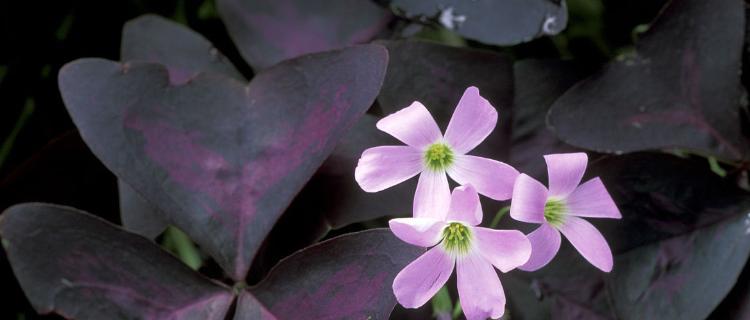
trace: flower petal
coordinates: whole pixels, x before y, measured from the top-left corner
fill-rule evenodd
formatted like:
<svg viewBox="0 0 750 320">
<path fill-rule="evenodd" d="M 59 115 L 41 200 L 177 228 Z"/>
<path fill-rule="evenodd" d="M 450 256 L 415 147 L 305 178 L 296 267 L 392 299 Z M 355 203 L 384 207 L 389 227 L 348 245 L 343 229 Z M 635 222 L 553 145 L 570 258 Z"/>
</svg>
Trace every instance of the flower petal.
<svg viewBox="0 0 750 320">
<path fill-rule="evenodd" d="M 525 174 L 520 174 L 516 180 L 513 189 L 513 195 L 510 210 L 510 214 L 515 220 L 532 223 L 546 223 L 544 216 L 544 210 L 548 195 L 547 190 L 542 184 L 533 178 Z"/>
<path fill-rule="evenodd" d="M 385 117 L 377 122 L 376 127 L 381 130 L 393 136 L 408 145 L 414 147 L 421 149 L 441 139 L 442 135 L 440 130 L 433 118 L 425 106 L 416 101 L 409 106 Z"/>
<path fill-rule="evenodd" d="M 585 220 L 574 216 L 567 216 L 565 221 L 559 229 L 584 258 L 596 267 L 605 272 L 611 271 L 613 264 L 613 259 L 611 250 L 603 236 L 592 224 Z"/>
<path fill-rule="evenodd" d="M 429 170 L 424 170 L 420 176 L 415 194 L 413 208 L 413 216 L 417 218 L 430 218 L 444 221 L 450 206 L 450 189 L 447 178 L 444 172 L 440 172 Z"/>
<path fill-rule="evenodd" d="M 460 303 L 465 315 L 468 320 L 493 318 L 494 319 L 501 317 L 504 313 L 506 299 L 498 276 L 491 263 L 486 260 L 478 253 L 473 253 L 461 258 L 457 262 L 457 285 Z"/>
<path fill-rule="evenodd" d="M 509 165 L 495 160 L 481 157 L 466 155 L 455 155 L 453 164 L 449 167 L 447 171 L 451 178 L 462 185 L 471 184 L 479 193 L 495 200 L 506 200 L 511 197 L 514 183 L 519 173 L 516 169 Z"/>
<path fill-rule="evenodd" d="M 469 87 L 465 91 L 456 108 L 449 123 L 445 136 L 445 140 L 459 153 L 464 154 L 475 148 L 479 144 L 489 135 L 496 126 L 498 115 L 496 110 L 487 100 L 480 96 L 479 91 L 476 87 Z"/>
<path fill-rule="evenodd" d="M 477 246 L 481 255 L 494 266 L 503 272 L 507 272 L 522 265 L 527 262 L 531 254 L 531 244 L 527 237 L 519 231 L 515 230 L 497 230 L 479 227 L 473 229 L 476 236 Z"/>
<path fill-rule="evenodd" d="M 363 190 L 367 192 L 376 192 L 381 191 L 404 181 L 416 175 L 423 170 L 423 165 L 421 152 L 414 148 L 406 146 L 380 146 L 365 150 L 362 155 L 355 170 L 355 179 Z"/>
<path fill-rule="evenodd" d="M 523 265 L 518 268 L 525 271 L 536 271 L 549 263 L 554 257 L 559 250 L 561 242 L 560 232 L 555 229 L 545 222 L 538 228 L 527 236 L 531 245 L 531 255 L 528 261 Z"/>
<path fill-rule="evenodd" d="M 570 215 L 583 217 L 608 218 L 620 219 L 621 215 L 619 210 L 604 186 L 600 178 L 597 177 L 588 181 L 577 188 L 567 197 L 566 204 Z"/>
<path fill-rule="evenodd" d="M 393 285 L 393 291 L 398 302 L 403 306 L 407 308 L 418 308 L 425 304 L 447 281 L 452 273 L 454 264 L 454 259 L 444 252 L 441 247 L 434 247 L 401 270 L 394 280 Z"/>
<path fill-rule="evenodd" d="M 588 158 L 586 153 L 579 152 L 579 153 L 554 154 L 544 156 L 548 168 L 549 186 L 549 193 L 551 196 L 564 197 L 573 192 L 580 182 L 586 169 Z"/>
<path fill-rule="evenodd" d="M 424 247 L 431 247 L 438 243 L 441 239 L 441 232 L 446 223 L 440 220 L 425 218 L 398 218 L 389 220 L 389 225 L 392 232 L 400 239 L 411 244 Z"/>
<path fill-rule="evenodd" d="M 461 221 L 473 226 L 480 224 L 483 216 L 481 205 L 479 201 L 479 197 L 475 189 L 470 185 L 464 185 L 454 189 L 451 197 L 450 208 L 447 215 L 447 221 Z"/>
</svg>

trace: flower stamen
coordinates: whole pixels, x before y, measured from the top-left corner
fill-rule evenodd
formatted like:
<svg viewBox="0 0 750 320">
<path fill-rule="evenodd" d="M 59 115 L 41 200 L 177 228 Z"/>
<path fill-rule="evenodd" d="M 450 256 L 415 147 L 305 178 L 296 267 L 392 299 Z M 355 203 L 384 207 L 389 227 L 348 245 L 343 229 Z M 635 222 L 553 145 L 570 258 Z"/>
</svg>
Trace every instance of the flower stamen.
<svg viewBox="0 0 750 320">
<path fill-rule="evenodd" d="M 549 224 L 555 227 L 560 227 L 564 223 L 566 212 L 567 214 L 567 208 L 564 201 L 555 199 L 548 199 L 545 205 L 544 212 L 544 216 Z"/>
<path fill-rule="evenodd" d="M 443 239 L 442 244 L 446 251 L 452 254 L 466 254 L 469 250 L 472 236 L 468 227 L 458 222 L 451 222 L 443 231 Z"/>
<path fill-rule="evenodd" d="M 428 168 L 435 171 L 445 170 L 448 166 L 452 164 L 454 156 L 453 151 L 446 144 L 442 143 L 435 143 L 430 145 L 425 152 L 425 163 Z"/>
</svg>

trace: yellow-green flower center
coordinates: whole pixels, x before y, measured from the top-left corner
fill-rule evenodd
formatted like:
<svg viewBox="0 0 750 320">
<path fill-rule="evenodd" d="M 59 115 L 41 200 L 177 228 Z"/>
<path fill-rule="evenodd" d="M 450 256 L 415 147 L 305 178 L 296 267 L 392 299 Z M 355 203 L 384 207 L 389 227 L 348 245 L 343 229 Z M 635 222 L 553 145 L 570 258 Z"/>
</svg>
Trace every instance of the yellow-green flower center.
<svg viewBox="0 0 750 320">
<path fill-rule="evenodd" d="M 446 251 L 453 254 L 464 254 L 469 251 L 472 235 L 468 227 L 458 222 L 451 222 L 443 231 L 443 237 L 442 244 Z"/>
<path fill-rule="evenodd" d="M 564 221 L 567 212 L 567 208 L 564 201 L 555 199 L 548 199 L 545 205 L 544 212 L 544 216 L 548 223 L 553 226 L 558 227 L 562 225 Z"/>
<path fill-rule="evenodd" d="M 428 147 L 426 151 L 424 156 L 426 165 L 428 168 L 436 171 L 441 170 L 445 170 L 453 162 L 454 156 L 453 152 L 446 144 L 440 143 L 434 143 Z"/>
</svg>

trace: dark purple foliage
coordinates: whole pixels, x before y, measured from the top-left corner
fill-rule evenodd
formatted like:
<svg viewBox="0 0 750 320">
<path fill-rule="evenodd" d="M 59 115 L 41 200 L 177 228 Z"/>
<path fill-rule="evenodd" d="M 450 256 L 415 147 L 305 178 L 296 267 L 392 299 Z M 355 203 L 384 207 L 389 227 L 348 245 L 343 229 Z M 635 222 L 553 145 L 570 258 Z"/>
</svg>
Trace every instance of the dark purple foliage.
<svg viewBox="0 0 750 320">
<path fill-rule="evenodd" d="M 223 319 L 233 299 L 231 289 L 202 277 L 146 239 L 129 233 L 84 212 L 68 207 L 36 203 L 29 203 L 11 207 L 3 213 L 0 223 L 3 245 L 13 266 L 14 272 L 35 309 L 41 313 L 54 312 L 69 318 L 84 319 L 124 318 L 161 319 Z"/>
<path fill-rule="evenodd" d="M 224 319 L 234 298 L 238 297 L 235 319 L 255 319 L 294 318 L 302 314 L 333 318 L 350 316 L 377 319 L 387 318 L 396 302 L 390 293 L 390 284 L 396 273 L 423 251 L 398 240 L 387 230 L 371 230 L 345 235 L 295 253 L 281 262 L 264 282 L 246 292 L 240 286 L 235 290 L 201 276 L 145 238 L 127 232 L 87 213 L 68 207 L 37 203 L 13 206 L 0 216 L 0 233 L 3 237 L 3 246 L 13 264 L 14 271 L 28 298 L 40 313 L 54 312 L 67 317 L 79 319 L 122 318 L 163 319 Z"/>
<path fill-rule="evenodd" d="M 391 13 L 368 0 L 332 0 L 320 1 L 298 0 L 217 0 L 217 6 L 226 27 L 246 61 L 256 70 L 261 70 L 284 60 L 297 57 L 304 54 L 340 48 L 344 46 L 368 42 L 384 29 L 392 18 Z"/>
<path fill-rule="evenodd" d="M 549 124 L 562 139 L 571 144 L 593 150 L 618 154 L 649 149 L 682 148 L 731 160 L 740 160 L 746 157 L 748 140 L 741 134 L 739 116 L 742 91 L 739 72 L 741 64 L 745 20 L 742 1 L 733 0 L 705 1 L 675 0 L 670 3 L 636 45 L 635 51 L 610 64 L 588 79 L 575 86 L 556 101 L 550 112 Z"/>
<path fill-rule="evenodd" d="M 511 144 L 509 163 L 513 165 L 519 170 L 544 181 L 547 174 L 547 167 L 542 155 L 554 153 L 576 152 L 580 150 L 559 140 L 555 134 L 546 128 L 546 115 L 553 102 L 564 92 L 584 77 L 585 67 L 569 62 L 557 60 L 525 60 L 514 63 L 514 87 L 513 116 Z"/>
<path fill-rule="evenodd" d="M 154 239 L 166 229 L 169 225 L 165 218 L 165 214 L 145 200 L 139 193 L 122 180 L 118 181 L 119 200 L 120 214 L 122 226 L 127 230 L 141 235 L 148 238 Z"/>
<path fill-rule="evenodd" d="M 151 62 L 167 65 L 169 70 L 170 82 L 176 84 L 182 84 L 202 72 L 220 73 L 241 81 L 246 80 L 242 76 L 221 52 L 202 36 L 186 27 L 161 17 L 153 15 L 145 15 L 130 21 L 124 25 L 121 46 L 121 60 Z"/>
<path fill-rule="evenodd" d="M 388 229 L 373 229 L 338 237 L 305 249 L 281 261 L 259 285 L 250 289 L 275 315 L 282 319 L 292 319 L 301 316 L 312 319 L 387 319 L 396 301 L 391 292 L 391 284 L 396 274 L 405 266 L 425 251 L 397 239 Z"/>
<path fill-rule="evenodd" d="M 748 233 L 750 195 L 712 173 L 704 161 L 692 161 L 668 155 L 634 154 L 626 156 L 606 158 L 592 163 L 588 176 L 601 176 L 622 212 L 623 222 L 596 221 L 608 240 L 615 254 L 615 266 L 611 274 L 600 273 L 580 258 L 567 243 L 549 267 L 532 274 L 515 273 L 507 291 L 519 292 L 509 298 L 517 314 L 529 316 L 544 314 L 569 319 L 579 318 L 632 319 L 664 318 L 669 319 L 706 318 L 733 287 L 750 254 L 750 243 Z M 530 306 L 541 305 L 545 308 L 536 310 Z"/>
</svg>

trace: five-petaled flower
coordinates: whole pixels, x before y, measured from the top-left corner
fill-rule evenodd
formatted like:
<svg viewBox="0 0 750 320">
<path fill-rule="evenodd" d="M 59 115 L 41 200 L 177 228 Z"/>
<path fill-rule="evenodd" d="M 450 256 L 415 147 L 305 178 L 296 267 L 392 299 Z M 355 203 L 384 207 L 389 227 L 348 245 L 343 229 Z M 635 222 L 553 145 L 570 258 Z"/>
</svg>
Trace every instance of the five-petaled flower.
<svg viewBox="0 0 750 320">
<path fill-rule="evenodd" d="M 502 286 L 493 265 L 503 272 L 507 272 L 525 263 L 531 255 L 531 245 L 524 234 L 515 230 L 496 230 L 478 227 L 483 215 L 477 192 L 470 184 L 454 189 L 449 205 L 430 218 L 400 218 L 390 220 L 390 228 L 395 235 L 405 242 L 419 246 L 432 248 L 407 266 L 395 277 L 393 284 L 393 291 L 399 303 L 408 308 L 418 308 L 427 302 L 446 282 L 452 273 L 455 263 L 457 272 L 457 285 L 461 306 L 468 320 L 475 319 L 498 318 L 503 315 L 506 301 Z"/>
<path fill-rule="evenodd" d="M 463 94 L 443 136 L 438 126 L 425 106 L 418 102 L 414 102 L 409 106 L 380 120 L 377 124 L 377 128 L 404 142 L 407 146 L 381 146 L 368 149 L 363 152 L 355 172 L 355 178 L 362 189 L 368 192 L 377 192 L 388 188 L 420 174 L 416 192 L 414 197 L 413 210 L 415 217 L 427 217 L 449 206 L 450 190 L 446 174 L 461 185 L 472 184 L 479 193 L 496 200 L 506 200 L 510 198 L 514 182 L 519 173 L 512 167 L 499 161 L 465 154 L 477 146 L 491 133 L 497 122 L 497 112 L 489 102 L 479 95 L 479 90 L 475 87 L 469 87 Z"/>
<path fill-rule="evenodd" d="M 611 271 L 613 264 L 612 252 L 602 234 L 592 225 L 581 217 L 604 218 L 621 218 L 620 212 L 599 178 L 594 178 L 580 185 L 588 160 L 586 153 L 571 153 L 567 154 L 554 154 L 544 156 L 548 168 L 549 190 L 536 180 L 524 174 L 519 175 L 514 186 L 510 215 L 517 220 L 532 223 L 541 223 L 540 227 L 528 235 L 532 248 L 532 255 L 528 262 L 519 268 L 526 271 L 534 271 L 548 264 L 559 250 L 562 233 L 581 254 L 587 260 L 596 267 L 606 272 Z"/>
</svg>

